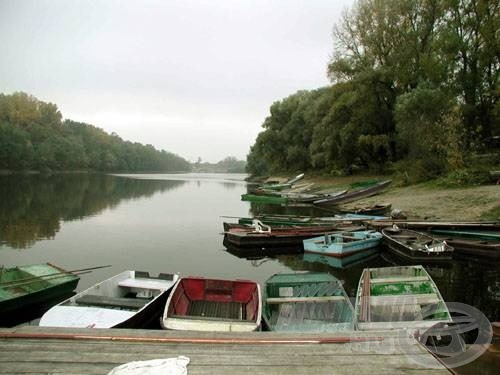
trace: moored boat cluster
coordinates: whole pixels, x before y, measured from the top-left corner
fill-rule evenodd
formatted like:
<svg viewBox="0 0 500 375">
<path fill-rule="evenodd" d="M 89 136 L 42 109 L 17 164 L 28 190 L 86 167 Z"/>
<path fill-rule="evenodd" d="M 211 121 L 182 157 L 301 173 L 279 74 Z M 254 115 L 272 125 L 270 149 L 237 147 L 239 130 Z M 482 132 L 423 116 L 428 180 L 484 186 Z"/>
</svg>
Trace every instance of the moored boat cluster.
<svg viewBox="0 0 500 375">
<path fill-rule="evenodd" d="M 382 251 L 419 264 L 378 268 L 364 268 L 353 303 L 338 279 L 329 273 L 319 272 L 282 273 L 271 275 L 263 285 L 251 280 L 229 280 L 201 277 L 185 277 L 171 273 L 161 273 L 157 276 L 134 270 L 124 271 L 75 295 L 67 296 L 76 288 L 80 275 L 93 269 L 67 271 L 51 264 L 34 265 L 0 269 L 0 327 L 22 309 L 32 310 L 39 305 L 51 305 L 40 319 L 39 325 L 49 327 L 112 328 L 148 328 L 155 327 L 172 330 L 225 331 L 240 332 L 264 329 L 282 332 L 329 332 L 378 329 L 427 328 L 437 323 L 451 323 L 450 314 L 437 287 L 422 265 L 431 262 L 447 262 L 457 253 L 498 259 L 500 255 L 500 224 L 495 222 L 438 222 L 399 220 L 383 216 L 388 205 L 378 205 L 385 208 L 383 212 L 342 212 L 328 216 L 260 215 L 238 219 L 237 223 L 224 222 L 224 242 L 229 252 L 241 256 L 255 255 L 266 256 L 281 253 L 304 253 L 304 260 L 320 261 L 340 267 L 350 262 L 361 260 Z M 375 182 L 359 186 L 359 192 L 380 184 Z M 300 179 L 300 175 L 285 184 L 287 189 Z M 278 185 L 273 185 L 278 191 L 282 188 Z"/>
<path fill-rule="evenodd" d="M 304 216 L 271 214 L 237 218 L 237 223 L 224 222 L 224 244 L 231 253 L 241 256 L 299 253 L 318 254 L 331 257 L 346 258 L 356 255 L 356 260 L 373 253 L 374 248 L 385 250 L 400 258 L 417 262 L 449 261 L 454 254 L 500 259 L 500 222 L 474 222 L 416 221 L 398 218 L 392 214 L 400 210 L 393 210 L 390 215 L 391 203 L 383 203 L 346 210 L 342 204 L 378 194 L 390 184 L 390 180 L 378 181 L 374 180 L 354 183 L 348 189 L 339 192 L 313 193 L 311 184 L 307 184 L 302 187 L 296 183 L 305 175 L 301 174 L 285 183 L 263 185 L 253 190 L 253 194 L 265 200 L 255 200 L 260 203 L 274 203 L 271 199 L 278 197 L 285 200 L 288 206 L 291 202 L 289 196 L 305 189 L 311 194 L 316 196 L 316 200 L 306 199 L 314 205 L 323 207 L 329 216 Z"/>
<path fill-rule="evenodd" d="M 360 281 L 355 306 L 353 306 L 340 281 L 328 273 L 301 272 L 274 274 L 266 281 L 262 293 L 259 283 L 248 280 L 226 280 L 197 277 L 181 277 L 175 274 L 161 274 L 153 278 L 147 272 L 125 271 L 99 283 L 63 301 L 51 308 L 42 316 L 39 325 L 47 327 L 98 328 L 147 328 L 159 318 L 163 329 L 232 332 L 242 332 L 263 329 L 280 332 L 330 332 L 378 329 L 421 328 L 429 327 L 436 323 L 451 322 L 450 315 L 436 285 L 421 265 L 365 269 Z M 47 299 L 75 287 L 79 279 L 73 273 L 61 271 L 65 276 L 56 281 L 54 273 L 38 274 L 38 282 L 47 284 L 36 291 L 45 295 Z M 7 302 L 19 305 L 21 295 L 6 298 L 4 293 L 1 306 L 0 317 L 16 311 L 5 307 Z M 43 269 L 44 264 L 29 267 Z M 380 313 L 389 309 L 392 314 Z"/>
</svg>

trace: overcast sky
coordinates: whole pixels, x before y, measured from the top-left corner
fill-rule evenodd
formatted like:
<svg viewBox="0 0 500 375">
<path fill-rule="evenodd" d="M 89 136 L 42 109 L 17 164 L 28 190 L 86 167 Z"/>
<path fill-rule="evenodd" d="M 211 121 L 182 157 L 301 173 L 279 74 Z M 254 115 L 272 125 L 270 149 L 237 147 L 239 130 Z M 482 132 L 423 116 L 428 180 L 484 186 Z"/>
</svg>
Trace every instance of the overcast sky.
<svg viewBox="0 0 500 375">
<path fill-rule="evenodd" d="M 227 156 L 245 158 L 258 133 L 272 103 L 302 89 L 312 89 L 327 85 L 326 66 L 332 51 L 332 28 L 343 10 L 353 0 L 315 0 L 183 1 L 43 0 L 0 0 L 0 92 L 9 94 L 18 91 L 30 93 L 41 100 L 57 104 L 65 118 L 92 124 L 128 140 L 148 143 L 194 161 L 200 156 L 203 161 L 216 162 Z"/>
</svg>

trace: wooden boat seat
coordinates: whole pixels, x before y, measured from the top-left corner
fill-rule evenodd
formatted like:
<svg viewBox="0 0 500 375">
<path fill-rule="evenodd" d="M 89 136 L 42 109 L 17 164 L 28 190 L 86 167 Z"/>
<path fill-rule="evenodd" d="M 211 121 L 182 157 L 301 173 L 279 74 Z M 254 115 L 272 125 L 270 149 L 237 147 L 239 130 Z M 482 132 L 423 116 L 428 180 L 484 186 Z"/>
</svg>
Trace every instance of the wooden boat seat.
<svg viewBox="0 0 500 375">
<path fill-rule="evenodd" d="M 371 281 L 372 284 L 389 283 L 410 282 L 428 281 L 430 279 L 426 276 L 417 276 L 413 277 L 404 276 L 400 277 L 378 278 L 372 278 Z"/>
<path fill-rule="evenodd" d="M 370 305 L 373 306 L 394 305 L 392 306 L 415 305 L 415 304 L 422 305 L 434 304 L 440 302 L 438 295 L 434 293 L 427 294 L 422 294 L 394 295 L 372 296 L 370 298 Z"/>
<path fill-rule="evenodd" d="M 314 302 L 316 303 L 320 303 L 345 300 L 345 297 L 341 296 L 323 296 L 321 297 L 271 297 L 266 299 L 266 302 L 269 304 L 295 303 L 300 302 L 305 302 L 310 303 Z"/>
<path fill-rule="evenodd" d="M 140 278 L 129 278 L 118 282 L 119 287 L 124 287 L 140 289 L 163 290 L 170 288 L 172 285 L 172 281 L 167 279 L 162 279 Z"/>
<path fill-rule="evenodd" d="M 111 307 L 117 307 L 136 310 L 141 308 L 147 304 L 151 300 L 144 299 L 132 298 L 112 297 L 97 295 L 92 295 L 88 294 L 81 297 L 75 300 L 76 303 L 82 305 L 94 306 Z"/>
</svg>

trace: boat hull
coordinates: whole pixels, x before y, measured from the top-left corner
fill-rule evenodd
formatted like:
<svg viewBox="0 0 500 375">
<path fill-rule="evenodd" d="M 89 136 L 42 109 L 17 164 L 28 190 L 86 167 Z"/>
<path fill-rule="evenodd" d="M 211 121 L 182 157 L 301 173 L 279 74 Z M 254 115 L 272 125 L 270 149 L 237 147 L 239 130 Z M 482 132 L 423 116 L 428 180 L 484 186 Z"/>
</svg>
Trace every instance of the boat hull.
<svg viewBox="0 0 500 375">
<path fill-rule="evenodd" d="M 165 306 L 161 324 L 164 329 L 177 330 L 189 330 L 219 332 L 248 332 L 260 329 L 262 308 L 260 285 L 252 281 L 240 280 L 229 280 L 211 279 L 199 277 L 185 277 L 180 280 L 172 291 Z"/>
<path fill-rule="evenodd" d="M 80 278 L 71 274 L 67 276 L 55 278 L 52 282 L 53 284 L 35 291 L 12 298 L 4 299 L 0 302 L 0 326 L 10 326 L 39 316 L 50 307 L 71 295 L 76 288 Z M 25 266 L 24 269 L 30 270 L 26 267 L 35 267 L 39 268 L 46 265 L 47 274 L 65 272 L 64 270 L 50 264 L 42 265 Z M 18 268 L 23 269 L 23 267 Z"/>
<path fill-rule="evenodd" d="M 336 257 L 344 257 L 352 255 L 356 253 L 365 251 L 371 248 L 376 247 L 380 244 L 382 236 L 378 232 L 366 231 L 359 232 L 354 232 L 347 234 L 340 233 L 338 234 L 326 234 L 321 237 L 317 237 L 303 241 L 304 248 L 304 252 Z"/>
<path fill-rule="evenodd" d="M 283 229 L 274 229 L 269 232 L 255 232 L 250 228 L 246 227 L 240 228 L 235 228 L 225 232 L 225 240 L 233 245 L 240 247 L 267 247 L 290 246 L 298 246 L 301 253 L 303 250 L 303 240 L 319 236 L 328 233 L 340 231 L 354 231 L 363 229 L 364 227 L 352 225 L 346 226 L 345 224 L 342 226 L 338 225 L 328 226 L 321 226 Z"/>
<path fill-rule="evenodd" d="M 453 248 L 442 241 L 436 239 L 423 233 L 405 229 L 395 229 L 391 228 L 386 228 L 381 231 L 383 237 L 383 241 L 394 254 L 402 258 L 418 262 L 434 262 L 447 261 L 452 260 Z M 429 251 L 429 247 L 425 248 L 424 243 L 426 243 L 437 248 L 442 248 L 442 251 Z"/>
<path fill-rule="evenodd" d="M 167 275 L 156 277 L 150 277 L 148 273 L 128 270 L 116 275 L 93 286 L 62 302 L 45 313 L 40 321 L 40 326 L 78 328 L 159 328 L 159 320 L 170 291 L 178 279 L 178 275 Z"/>
<path fill-rule="evenodd" d="M 322 206 L 335 206 L 341 204 L 352 202 L 358 200 L 362 198 L 369 197 L 377 194 L 387 187 L 391 182 L 391 180 L 385 180 L 387 181 L 382 181 L 374 185 L 361 189 L 353 191 L 348 191 L 345 193 L 338 196 L 321 199 L 313 202 L 315 205 Z"/>
<path fill-rule="evenodd" d="M 360 330 L 420 329 L 426 329 L 440 323 L 451 323 L 452 319 L 447 307 L 436 285 L 424 268 L 420 265 L 414 266 L 404 266 L 364 269 L 359 281 L 356 298 L 355 315 L 355 329 Z"/>
<path fill-rule="evenodd" d="M 425 263 L 430 262 L 445 262 L 450 261 L 453 257 L 451 252 L 449 252 L 438 254 L 434 254 L 424 253 L 416 251 L 409 251 L 406 247 L 391 243 L 386 242 L 389 249 L 396 255 L 404 259 L 410 260 L 416 262 L 421 262 Z"/>
<path fill-rule="evenodd" d="M 453 252 L 463 254 L 469 256 L 482 257 L 492 259 L 500 259 L 500 241 L 482 241 L 466 240 L 455 238 L 443 238 L 447 243 L 455 249 Z"/>
</svg>

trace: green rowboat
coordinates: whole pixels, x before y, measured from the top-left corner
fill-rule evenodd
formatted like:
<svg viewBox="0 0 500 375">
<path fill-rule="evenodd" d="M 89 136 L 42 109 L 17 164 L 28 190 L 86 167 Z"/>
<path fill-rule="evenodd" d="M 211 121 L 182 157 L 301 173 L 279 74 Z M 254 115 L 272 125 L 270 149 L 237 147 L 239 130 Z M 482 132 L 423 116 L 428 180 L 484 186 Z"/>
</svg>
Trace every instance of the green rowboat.
<svg viewBox="0 0 500 375">
<path fill-rule="evenodd" d="M 0 326 L 5 325 L 10 325 L 10 321 L 16 321 L 17 315 L 28 310 L 35 310 L 51 302 L 58 303 L 61 297 L 67 297 L 76 287 L 79 281 L 79 277 L 56 266 L 49 263 L 44 264 L 37 264 L 0 269 Z"/>
<path fill-rule="evenodd" d="M 431 277 L 421 265 L 407 266 L 364 269 L 359 282 L 356 300 L 356 330 L 425 329 L 439 323 L 448 323 L 452 322 L 449 311 L 437 287 Z"/>
<path fill-rule="evenodd" d="M 288 199 L 285 197 L 273 195 L 260 195 L 248 194 L 244 194 L 240 197 L 242 201 L 247 201 L 260 203 L 271 204 L 283 204 L 287 203 Z"/>
<path fill-rule="evenodd" d="M 275 274 L 266 281 L 263 296 L 263 320 L 269 330 L 281 332 L 328 332 L 349 331 L 353 329 L 353 320 L 354 314 L 353 307 L 339 280 L 327 273 L 305 273 Z"/>
</svg>

